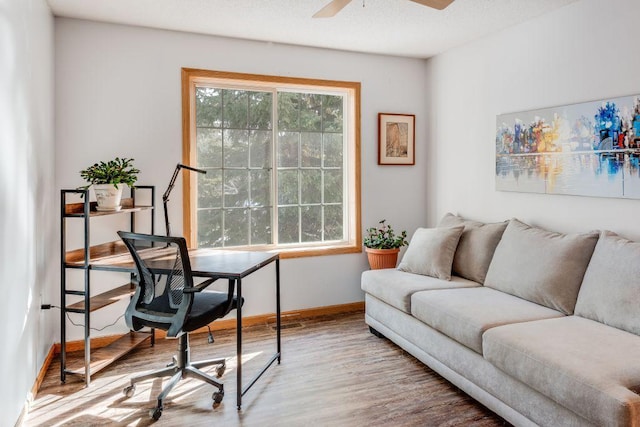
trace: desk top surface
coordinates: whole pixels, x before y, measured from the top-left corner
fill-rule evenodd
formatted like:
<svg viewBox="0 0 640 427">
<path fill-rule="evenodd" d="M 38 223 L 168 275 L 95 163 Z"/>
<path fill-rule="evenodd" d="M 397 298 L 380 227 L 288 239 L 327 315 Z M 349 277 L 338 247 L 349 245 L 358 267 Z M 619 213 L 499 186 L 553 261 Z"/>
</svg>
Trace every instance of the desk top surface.
<svg viewBox="0 0 640 427">
<path fill-rule="evenodd" d="M 189 250 L 189 255 L 192 272 L 194 276 L 205 277 L 230 278 L 242 278 L 278 259 L 280 255 L 266 252 L 236 251 L 202 248 Z M 172 268 L 175 258 L 171 256 L 167 257 L 167 252 L 162 248 L 141 249 L 139 253 L 151 268 L 160 270 Z M 115 267 L 125 270 L 135 270 L 135 265 L 129 253 L 124 253 L 119 255 L 109 257 L 93 262 L 93 265 Z"/>
<path fill-rule="evenodd" d="M 229 278 L 242 278 L 279 258 L 278 254 L 262 252 L 238 251 L 224 251 L 208 249 L 196 249 L 188 251 L 193 274 L 199 276 Z"/>
</svg>

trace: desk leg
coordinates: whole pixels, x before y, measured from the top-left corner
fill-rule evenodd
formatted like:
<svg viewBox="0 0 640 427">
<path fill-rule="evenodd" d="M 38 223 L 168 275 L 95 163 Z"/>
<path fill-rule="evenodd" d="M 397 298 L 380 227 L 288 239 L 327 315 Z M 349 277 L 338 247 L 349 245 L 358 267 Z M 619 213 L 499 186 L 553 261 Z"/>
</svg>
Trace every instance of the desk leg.
<svg viewBox="0 0 640 427">
<path fill-rule="evenodd" d="M 237 314 L 237 369 L 236 373 L 237 377 L 237 409 L 240 410 L 242 401 L 242 292 L 241 279 L 237 279 L 236 282 L 237 297 L 238 301 Z M 233 279 L 229 279 L 230 285 Z"/>
<path fill-rule="evenodd" d="M 275 264 L 276 276 L 276 323 L 277 337 L 277 341 L 278 365 L 281 361 L 281 316 L 280 293 L 280 261 L 278 257 Z"/>
</svg>

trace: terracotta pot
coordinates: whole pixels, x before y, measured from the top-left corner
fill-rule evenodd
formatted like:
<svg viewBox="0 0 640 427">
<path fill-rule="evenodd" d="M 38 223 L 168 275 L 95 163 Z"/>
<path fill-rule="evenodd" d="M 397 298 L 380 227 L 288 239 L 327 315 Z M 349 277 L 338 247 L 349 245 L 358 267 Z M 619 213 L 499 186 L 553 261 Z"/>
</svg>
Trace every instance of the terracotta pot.
<svg viewBox="0 0 640 427">
<path fill-rule="evenodd" d="M 391 249 L 381 249 L 365 248 L 368 258 L 371 269 L 376 269 L 395 268 L 397 262 L 398 254 L 400 250 L 399 248 Z"/>
</svg>

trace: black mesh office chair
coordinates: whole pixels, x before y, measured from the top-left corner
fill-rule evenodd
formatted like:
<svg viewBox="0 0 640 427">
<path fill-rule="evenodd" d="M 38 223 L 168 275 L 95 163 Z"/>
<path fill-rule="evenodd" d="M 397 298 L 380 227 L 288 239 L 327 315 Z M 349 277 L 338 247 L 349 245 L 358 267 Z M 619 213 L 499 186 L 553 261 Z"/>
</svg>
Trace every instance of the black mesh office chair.
<svg viewBox="0 0 640 427">
<path fill-rule="evenodd" d="M 131 384 L 122 391 L 128 398 L 134 395 L 136 383 L 151 378 L 171 376 L 171 378 L 157 398 L 157 406 L 150 411 L 150 416 L 157 421 L 163 412 L 163 401 L 180 379 L 192 376 L 213 385 L 218 389 L 212 396 L 214 408 L 219 405 L 224 396 L 223 384 L 217 381 L 213 377 L 198 369 L 206 366 L 219 365 L 216 370 L 217 378 L 221 377 L 225 369 L 225 359 L 215 359 L 197 362 L 190 362 L 189 332 L 205 326 L 216 319 L 221 318 L 239 305 L 234 293 L 233 281 L 230 282 L 227 292 L 201 292 L 216 279 L 210 279 L 196 285 L 194 283 L 185 239 L 181 237 L 170 237 L 141 234 L 119 231 L 119 235 L 129 250 L 136 264 L 138 281 L 134 295 L 125 313 L 126 325 L 134 331 L 146 326 L 167 331 L 167 337 L 179 337 L 178 353 L 173 358 L 173 362 L 165 368 L 131 378 Z"/>
</svg>

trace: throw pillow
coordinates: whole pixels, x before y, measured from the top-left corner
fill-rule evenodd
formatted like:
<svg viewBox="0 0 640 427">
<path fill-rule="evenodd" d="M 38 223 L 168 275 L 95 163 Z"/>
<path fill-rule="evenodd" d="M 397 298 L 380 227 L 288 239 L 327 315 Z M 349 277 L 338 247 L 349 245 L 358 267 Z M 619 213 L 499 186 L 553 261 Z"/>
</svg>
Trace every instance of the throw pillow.
<svg viewBox="0 0 640 427">
<path fill-rule="evenodd" d="M 582 234 L 565 234 L 549 231 L 522 223 L 516 219 L 511 219 L 496 249 L 486 277 L 484 285 L 559 311 L 568 315 L 573 313 L 581 283 L 598 239 L 598 232 L 593 232 Z"/>
<path fill-rule="evenodd" d="M 454 258 L 452 268 L 452 274 L 483 284 L 485 280 L 487 272 L 496 248 L 507 226 L 508 221 L 504 221 L 499 223 L 486 223 L 465 219 L 447 212 L 438 225 L 438 227 L 451 227 L 463 225 L 464 229 L 457 247 Z"/>
<path fill-rule="evenodd" d="M 402 271 L 434 277 L 445 280 L 450 280 L 454 255 L 461 235 L 465 227 L 462 226 L 447 228 L 420 228 L 414 233 L 407 250 L 398 268 Z"/>
<path fill-rule="evenodd" d="M 579 292 L 575 310 L 576 315 L 603 323 L 640 336 L 640 307 L 639 303 L 640 289 L 640 243 L 627 240 L 609 231 L 602 231 L 585 274 L 583 282 Z"/>
</svg>

